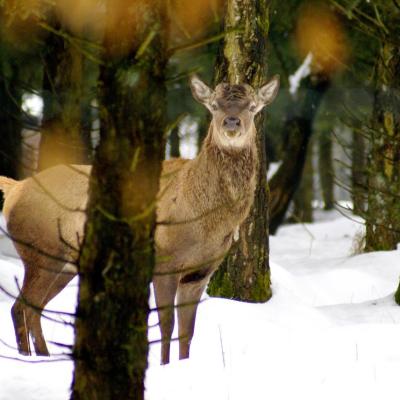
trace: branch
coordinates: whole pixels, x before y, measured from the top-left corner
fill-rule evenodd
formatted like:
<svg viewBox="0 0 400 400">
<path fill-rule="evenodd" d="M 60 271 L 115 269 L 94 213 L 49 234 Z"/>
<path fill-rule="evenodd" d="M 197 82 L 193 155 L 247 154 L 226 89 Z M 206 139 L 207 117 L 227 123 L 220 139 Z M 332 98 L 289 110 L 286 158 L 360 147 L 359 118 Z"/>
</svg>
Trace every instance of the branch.
<svg viewBox="0 0 400 400">
<path fill-rule="evenodd" d="M 227 35 L 231 33 L 244 33 L 244 29 L 239 29 L 235 28 L 235 29 L 228 30 L 215 36 L 198 41 L 188 43 L 178 46 L 172 48 L 167 51 L 167 55 L 168 57 L 172 57 L 177 52 L 190 50 L 207 45 L 208 44 L 216 42 L 222 39 Z"/>
</svg>

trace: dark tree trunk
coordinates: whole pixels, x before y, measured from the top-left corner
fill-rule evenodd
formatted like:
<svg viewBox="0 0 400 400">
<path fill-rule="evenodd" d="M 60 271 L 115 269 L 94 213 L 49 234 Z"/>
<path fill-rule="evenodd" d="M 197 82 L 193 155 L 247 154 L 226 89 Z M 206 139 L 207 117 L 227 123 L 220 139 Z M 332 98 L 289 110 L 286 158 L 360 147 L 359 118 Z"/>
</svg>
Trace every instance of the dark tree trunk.
<svg viewBox="0 0 400 400">
<path fill-rule="evenodd" d="M 313 74 L 306 82 L 307 91 L 302 102 L 294 101 L 290 105 L 287 118 L 284 129 L 287 138 L 286 149 L 281 166 L 273 176 L 270 181 L 271 200 L 270 207 L 270 232 L 275 233 L 284 220 L 287 210 L 300 182 L 306 160 L 308 144 L 312 133 L 312 125 L 322 99 L 326 92 L 330 86 L 330 78 L 325 74 L 322 73 L 318 74 Z"/>
<path fill-rule="evenodd" d="M 155 224 L 155 205 L 163 156 L 166 107 L 165 70 L 165 48 L 166 26 L 163 0 L 150 0 L 135 1 L 135 7 L 124 7 L 126 0 L 109 0 L 106 7 L 121 10 L 118 20 L 118 32 L 123 36 L 115 38 L 106 33 L 104 40 L 105 58 L 99 77 L 101 129 L 100 143 L 96 152 L 90 184 L 90 197 L 85 237 L 80 259 L 80 275 L 79 302 L 76 321 L 75 370 L 72 396 L 74 400 L 88 399 L 99 400 L 121 399 L 144 400 L 144 380 L 147 363 L 148 346 L 147 329 L 149 288 L 155 259 L 153 244 Z M 151 32 L 152 39 L 143 53 L 142 45 Z M 113 20 L 108 20 L 106 32 L 111 34 Z M 125 77 L 135 76 L 134 83 Z"/>
<path fill-rule="evenodd" d="M 365 216 L 366 192 L 366 172 L 367 174 L 366 161 L 365 140 L 361 131 L 355 128 L 354 127 L 352 134 L 352 178 L 351 176 L 352 188 L 353 212 L 358 215 Z"/>
<path fill-rule="evenodd" d="M 171 158 L 179 158 L 180 156 L 180 142 L 179 131 L 179 127 L 176 127 L 171 131 L 169 139 L 170 147 L 170 154 Z"/>
<path fill-rule="evenodd" d="M 265 136 L 263 130 L 263 118 L 259 117 L 256 122 L 257 132 L 257 145 L 260 161 L 257 187 L 255 193 L 255 199 L 250 214 L 240 228 L 240 234 L 238 242 L 234 243 L 230 252 L 223 264 L 213 277 L 209 287 L 209 294 L 248 301 L 267 301 L 271 296 L 269 258 L 268 213 L 269 193 L 266 177 L 266 167 Z M 269 27 L 269 0 L 228 0 L 226 4 L 225 17 L 225 30 L 244 29 L 244 33 L 228 33 L 221 48 L 216 68 L 216 82 L 228 81 L 232 84 L 236 83 L 246 83 L 258 88 L 266 79 L 266 44 Z"/>
<path fill-rule="evenodd" d="M 387 42 L 382 45 L 377 63 L 375 83 L 376 87 L 371 130 L 371 148 L 368 166 L 368 210 L 366 214 L 366 251 L 391 250 L 395 249 L 400 240 L 400 107 L 400 50 L 397 44 Z"/>
<path fill-rule="evenodd" d="M 334 179 L 333 156 L 333 147 L 332 134 L 331 130 L 322 130 L 318 136 L 318 163 L 321 192 L 324 205 L 324 210 L 329 210 L 333 209 L 334 205 Z"/>
<path fill-rule="evenodd" d="M 92 132 L 92 126 L 94 118 L 93 111 L 89 99 L 84 99 L 81 109 L 81 119 L 80 124 L 81 130 L 80 135 L 82 140 L 83 150 L 81 154 L 82 157 L 81 162 L 85 164 L 89 164 L 93 162 L 93 155 Z"/>
<path fill-rule="evenodd" d="M 87 154 L 81 135 L 81 107 L 83 95 L 83 56 L 80 51 L 60 35 L 55 33 L 50 33 L 47 38 L 43 58 L 44 65 L 43 80 L 43 93 L 44 105 L 39 154 L 38 171 L 60 163 L 69 163 L 82 164 Z M 60 24 L 54 23 L 52 27 L 56 30 L 62 30 Z"/>
<path fill-rule="evenodd" d="M 0 138 L 0 175 L 3 175 L 14 178 L 18 178 L 21 167 L 22 138 L 21 134 L 22 126 L 22 114 L 21 110 L 22 94 L 18 86 L 19 70 L 17 64 L 8 69 L 11 70 L 11 76 L 6 76 L 3 63 L 0 59 Z M 0 210 L 3 202 L 2 195 L 0 196 Z"/>
<path fill-rule="evenodd" d="M 307 157 L 305 162 L 304 169 L 301 179 L 301 182 L 295 194 L 293 202 L 294 204 L 294 208 L 292 218 L 293 222 L 308 223 L 313 222 L 313 208 L 312 204 L 314 192 L 314 187 L 313 182 L 314 178 L 313 163 L 313 158 L 312 143 L 309 144 L 310 149 L 307 153 Z"/>
</svg>

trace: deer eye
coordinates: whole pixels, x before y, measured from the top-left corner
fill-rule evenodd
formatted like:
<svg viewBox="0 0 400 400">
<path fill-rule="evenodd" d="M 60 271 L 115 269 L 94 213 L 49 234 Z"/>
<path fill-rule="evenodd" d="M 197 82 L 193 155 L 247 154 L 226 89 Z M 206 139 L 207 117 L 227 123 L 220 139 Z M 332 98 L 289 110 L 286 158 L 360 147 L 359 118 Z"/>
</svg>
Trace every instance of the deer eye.
<svg viewBox="0 0 400 400">
<path fill-rule="evenodd" d="M 218 110 L 218 106 L 216 102 L 213 102 L 211 105 L 211 107 L 214 111 Z"/>
<path fill-rule="evenodd" d="M 256 110 L 256 104 L 251 104 L 249 108 L 250 112 L 255 112 Z"/>
</svg>

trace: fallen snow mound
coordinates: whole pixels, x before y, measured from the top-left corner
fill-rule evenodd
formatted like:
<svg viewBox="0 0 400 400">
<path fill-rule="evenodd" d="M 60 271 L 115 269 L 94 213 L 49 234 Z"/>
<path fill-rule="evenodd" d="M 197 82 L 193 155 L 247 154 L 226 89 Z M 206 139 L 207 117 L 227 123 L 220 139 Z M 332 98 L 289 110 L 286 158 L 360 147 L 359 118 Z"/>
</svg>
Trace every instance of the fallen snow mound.
<svg viewBox="0 0 400 400">
<path fill-rule="evenodd" d="M 400 366 L 400 309 L 392 299 L 400 273 L 400 251 L 353 255 L 354 239 L 362 229 L 361 221 L 347 219 L 336 212 L 320 213 L 318 222 L 312 224 L 284 226 L 271 240 L 271 269 L 273 285 L 273 298 L 265 304 L 249 304 L 204 296 L 204 301 L 200 304 L 190 360 L 177 361 L 178 347 L 175 341 L 172 346 L 172 361 L 170 365 L 159 366 L 160 345 L 151 345 L 146 383 L 148 400 L 226 400 L 261 399 L 286 400 L 292 398 L 312 400 L 329 399 L 398 399 L 398 373 Z M 68 400 L 73 368 L 71 361 L 58 361 L 65 349 L 50 344 L 51 351 L 56 354 L 49 362 L 32 364 L 0 358 L 0 400 L 22 399 L 37 400 Z M 7 236 L 0 235 L 0 285 L 9 292 L 17 293 L 16 279 L 21 282 L 24 270 Z M 39 357 L 24 358 L 17 354 L 10 312 L 12 300 L 2 292 L 0 296 L 0 351 L 2 355 L 33 361 L 42 361 Z M 47 341 L 73 343 L 73 327 L 42 319 Z M 48 309 L 74 312 L 78 280 L 73 280 L 69 286 L 49 304 Z M 151 328 L 148 337 L 153 341 L 160 338 L 158 328 Z M 150 324 L 157 323 L 157 315 L 151 314 Z"/>
</svg>

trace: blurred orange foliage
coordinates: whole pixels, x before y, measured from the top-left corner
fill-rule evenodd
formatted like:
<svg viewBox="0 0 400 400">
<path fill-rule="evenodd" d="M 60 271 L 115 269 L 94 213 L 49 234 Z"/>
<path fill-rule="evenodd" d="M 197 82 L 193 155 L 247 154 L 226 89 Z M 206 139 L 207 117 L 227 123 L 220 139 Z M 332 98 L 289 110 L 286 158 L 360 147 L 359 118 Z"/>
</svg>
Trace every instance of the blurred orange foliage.
<svg viewBox="0 0 400 400">
<path fill-rule="evenodd" d="M 48 10 L 48 5 L 44 4 L 43 0 L 5 0 L 0 8 L 0 33 L 4 39 L 6 41 L 13 44 L 17 48 L 23 48 L 28 49 L 42 32 L 38 24 L 38 19 L 46 17 Z"/>
<path fill-rule="evenodd" d="M 55 12 L 62 25 L 75 34 L 79 35 L 83 32 L 96 32 L 100 30 L 104 22 L 104 19 L 100 17 L 101 3 L 99 0 L 55 0 Z"/>
<path fill-rule="evenodd" d="M 202 35 L 207 29 L 212 21 L 219 18 L 218 14 L 220 7 L 221 0 L 172 0 L 170 4 L 171 6 L 170 12 L 172 25 L 177 36 L 182 36 L 188 38 Z"/>
<path fill-rule="evenodd" d="M 349 53 L 349 46 L 344 29 L 339 19 L 331 9 L 319 3 L 315 3 L 304 7 L 300 10 L 294 38 L 296 47 L 299 54 L 302 58 L 306 57 L 308 53 L 312 52 L 313 58 L 313 68 L 326 73 L 331 74 L 344 68 L 348 59 Z"/>
</svg>

